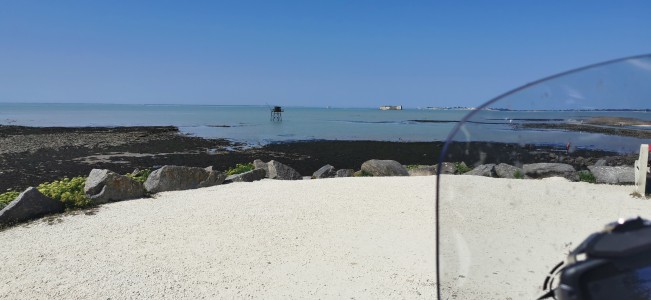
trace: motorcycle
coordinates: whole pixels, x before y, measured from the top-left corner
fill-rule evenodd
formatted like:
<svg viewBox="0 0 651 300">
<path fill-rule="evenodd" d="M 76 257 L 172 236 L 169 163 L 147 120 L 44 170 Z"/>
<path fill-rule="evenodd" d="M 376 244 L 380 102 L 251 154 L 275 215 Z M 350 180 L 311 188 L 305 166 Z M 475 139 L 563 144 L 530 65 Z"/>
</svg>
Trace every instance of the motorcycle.
<svg viewBox="0 0 651 300">
<path fill-rule="evenodd" d="M 472 110 L 454 126 L 441 152 L 437 172 L 436 227 L 437 247 L 437 299 L 651 299 L 651 223 L 641 218 L 649 216 L 645 194 L 649 192 L 644 183 L 648 157 L 645 153 L 651 140 L 651 55 L 641 55 L 594 64 L 541 79 L 505 93 Z M 585 237 L 605 224 L 603 230 Z"/>
</svg>

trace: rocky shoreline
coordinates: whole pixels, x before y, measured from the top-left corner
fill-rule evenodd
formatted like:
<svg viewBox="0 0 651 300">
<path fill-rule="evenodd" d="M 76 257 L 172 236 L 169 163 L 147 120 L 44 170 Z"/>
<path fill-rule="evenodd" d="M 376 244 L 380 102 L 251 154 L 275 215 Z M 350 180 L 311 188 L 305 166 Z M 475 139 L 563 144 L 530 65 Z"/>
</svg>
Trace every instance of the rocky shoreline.
<svg viewBox="0 0 651 300">
<path fill-rule="evenodd" d="M 571 181 L 585 181 L 593 183 L 624 185 L 636 184 L 634 166 L 606 166 L 606 160 L 601 159 L 595 164 L 588 167 L 589 171 L 579 171 L 569 164 L 561 163 L 541 163 L 525 164 L 519 167 L 502 163 L 481 164 L 473 168 L 469 167 L 463 162 L 444 162 L 439 165 L 404 165 L 394 160 L 368 160 L 363 163 L 360 170 L 348 169 L 337 169 L 329 164 L 321 167 L 309 176 L 302 175 L 291 167 L 274 160 L 267 162 L 258 159 L 249 164 L 239 166 L 238 172 L 223 172 L 214 170 L 211 166 L 206 168 L 166 165 L 144 175 L 135 172 L 127 175 L 121 175 L 107 169 L 93 169 L 87 177 L 77 177 L 78 182 L 77 187 L 67 186 L 65 191 L 60 191 L 60 186 L 54 188 L 58 193 L 51 194 L 52 188 L 40 186 L 38 188 L 30 187 L 16 196 L 10 193 L 13 198 L 4 206 L 0 206 L 0 227 L 6 227 L 43 216 L 61 213 L 69 209 L 76 210 L 112 202 L 148 197 L 161 192 L 187 190 L 220 185 L 226 183 L 259 181 L 263 179 L 288 180 L 317 179 L 349 177 L 364 177 L 429 176 L 436 175 L 440 169 L 440 174 L 467 175 L 513 179 L 538 179 L 552 177 L 562 177 Z M 73 196 L 79 205 L 71 207 L 69 201 Z M 83 195 L 80 184 L 83 180 Z M 638 198 L 644 196 L 637 193 Z"/>
<path fill-rule="evenodd" d="M 0 191 L 12 190 L 21 191 L 28 187 L 65 177 L 86 176 L 93 169 L 109 169 L 122 175 L 137 169 L 155 169 L 165 165 L 200 167 L 212 166 L 216 170 L 226 170 L 240 163 L 249 163 L 257 158 L 265 161 L 274 160 L 290 165 L 301 174 L 311 174 L 328 163 L 339 169 L 350 169 L 359 170 L 364 162 L 371 159 L 395 160 L 405 165 L 436 165 L 444 142 L 392 142 L 370 141 L 306 141 L 272 144 L 257 148 L 247 148 L 223 139 L 205 139 L 181 134 L 176 127 L 83 127 L 79 128 L 0 126 Z M 582 171 L 602 158 L 610 166 L 632 165 L 636 157 L 632 155 L 620 155 L 612 152 L 579 150 L 569 154 L 553 147 L 525 146 L 510 144 L 476 142 L 454 144 L 446 161 L 464 162 L 468 165 L 509 163 L 520 167 L 523 163 L 556 162 L 569 164 Z M 479 152 L 485 153 L 486 160 L 478 162 Z"/>
</svg>

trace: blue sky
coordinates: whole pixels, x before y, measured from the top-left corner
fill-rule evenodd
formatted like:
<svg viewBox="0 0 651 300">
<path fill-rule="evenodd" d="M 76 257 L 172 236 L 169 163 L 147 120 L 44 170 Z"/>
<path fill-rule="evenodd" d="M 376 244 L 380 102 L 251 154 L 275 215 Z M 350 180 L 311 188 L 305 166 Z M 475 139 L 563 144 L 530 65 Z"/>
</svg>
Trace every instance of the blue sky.
<svg viewBox="0 0 651 300">
<path fill-rule="evenodd" d="M 408 107 L 441 106 L 476 106 L 498 94 L 533 80 L 572 68 L 614 58 L 651 52 L 651 1 L 478 1 L 471 4 L 467 1 L 86 1 L 42 1 L 0 0 L 0 102 L 70 102 L 196 104 L 273 104 L 306 106 L 371 107 L 386 104 L 401 104 Z"/>
</svg>

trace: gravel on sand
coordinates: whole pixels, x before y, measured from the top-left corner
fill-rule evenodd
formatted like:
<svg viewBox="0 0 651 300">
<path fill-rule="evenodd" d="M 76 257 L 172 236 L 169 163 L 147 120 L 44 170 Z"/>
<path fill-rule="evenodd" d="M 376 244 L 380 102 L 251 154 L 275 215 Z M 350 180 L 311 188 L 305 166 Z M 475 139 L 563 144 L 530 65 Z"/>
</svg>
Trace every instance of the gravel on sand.
<svg viewBox="0 0 651 300">
<path fill-rule="evenodd" d="M 121 202 L 100 206 L 94 215 L 63 215 L 48 222 L 42 220 L 0 231 L 0 298 L 23 299 L 101 299 L 302 298 L 434 298 L 436 293 L 434 216 L 435 176 L 422 177 L 344 178 L 296 181 L 265 180 L 252 183 L 236 183 L 194 190 L 160 193 L 154 198 Z M 556 178 L 541 180 L 512 180 L 460 175 L 442 177 L 444 204 L 442 209 L 448 228 L 457 228 L 469 251 L 443 254 L 446 260 L 462 259 L 468 268 L 453 271 L 455 276 L 463 275 L 462 292 L 456 294 L 457 299 L 524 299 L 536 296 L 547 272 L 583 239 L 620 215 L 634 215 L 642 212 L 648 202 L 629 196 L 632 186 L 611 186 L 569 182 Z"/>
</svg>

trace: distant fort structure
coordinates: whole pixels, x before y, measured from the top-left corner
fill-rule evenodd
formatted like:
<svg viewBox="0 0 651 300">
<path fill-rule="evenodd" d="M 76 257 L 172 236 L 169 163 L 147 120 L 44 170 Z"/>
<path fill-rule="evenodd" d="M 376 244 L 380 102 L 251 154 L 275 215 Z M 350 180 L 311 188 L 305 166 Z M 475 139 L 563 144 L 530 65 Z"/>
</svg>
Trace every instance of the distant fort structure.
<svg viewBox="0 0 651 300">
<path fill-rule="evenodd" d="M 384 106 L 380 106 L 379 109 L 382 110 L 402 110 L 402 106 L 401 105 L 395 106 L 390 106 L 386 105 Z"/>
</svg>

